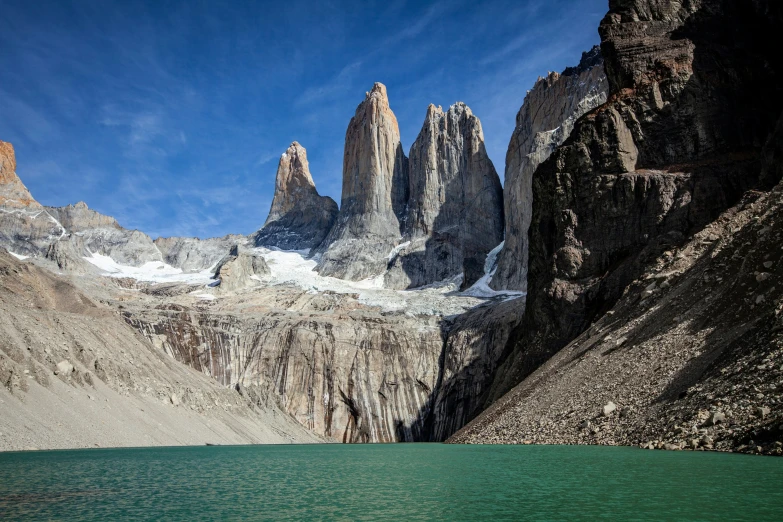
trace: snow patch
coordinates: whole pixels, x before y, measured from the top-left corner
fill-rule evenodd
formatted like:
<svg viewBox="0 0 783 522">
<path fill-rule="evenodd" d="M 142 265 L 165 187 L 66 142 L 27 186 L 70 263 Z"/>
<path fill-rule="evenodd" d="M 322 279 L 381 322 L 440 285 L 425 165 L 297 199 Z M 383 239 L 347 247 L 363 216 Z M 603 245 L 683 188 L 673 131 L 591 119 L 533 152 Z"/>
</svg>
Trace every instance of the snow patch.
<svg viewBox="0 0 783 522">
<path fill-rule="evenodd" d="M 482 298 L 489 298 L 502 296 L 510 299 L 514 299 L 525 296 L 526 292 L 512 291 L 507 290 L 497 291 L 492 289 L 489 285 L 497 269 L 497 258 L 504 245 L 505 240 L 488 253 L 484 266 L 484 275 L 468 289 L 463 292 L 463 295 Z"/>
<path fill-rule="evenodd" d="M 393 248 L 387 257 L 387 261 L 390 263 L 394 260 L 403 249 L 410 245 L 411 241 L 407 241 Z"/>
<path fill-rule="evenodd" d="M 110 257 L 97 253 L 92 253 L 90 257 L 84 256 L 85 260 L 104 271 L 106 276 L 120 278 L 130 278 L 142 281 L 157 283 L 167 283 L 178 282 L 194 284 L 208 284 L 213 282 L 212 277 L 214 273 L 215 265 L 199 272 L 184 273 L 181 269 L 173 267 L 161 261 L 151 261 L 137 267 L 120 264 Z"/>
<path fill-rule="evenodd" d="M 8 253 L 14 257 L 19 260 L 24 260 L 29 258 L 31 256 L 29 256 L 18 254 L 9 250 Z"/>
<path fill-rule="evenodd" d="M 358 294 L 359 302 L 368 306 L 376 306 L 387 311 L 401 311 L 415 315 L 419 314 L 432 315 L 448 315 L 459 314 L 483 302 L 477 298 L 459 294 L 459 278 L 439 284 L 412 290 L 397 290 L 384 288 L 384 274 L 359 281 L 351 281 L 322 276 L 314 270 L 317 264 L 316 258 L 307 258 L 307 251 L 284 251 L 259 247 L 253 250 L 256 255 L 261 255 L 269 265 L 271 276 L 264 281 L 269 285 L 288 284 L 296 286 L 310 293 L 321 293 L 327 291 L 344 294 Z"/>
</svg>

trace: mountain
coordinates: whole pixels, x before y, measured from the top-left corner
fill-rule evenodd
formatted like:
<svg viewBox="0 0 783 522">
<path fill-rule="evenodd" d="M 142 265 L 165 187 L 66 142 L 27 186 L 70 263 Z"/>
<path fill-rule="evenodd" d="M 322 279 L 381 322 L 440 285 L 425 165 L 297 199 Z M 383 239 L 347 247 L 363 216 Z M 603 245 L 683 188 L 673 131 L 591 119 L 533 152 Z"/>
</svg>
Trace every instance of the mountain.
<svg viewBox="0 0 783 522">
<path fill-rule="evenodd" d="M 510 340 L 508 362 L 496 376 L 499 390 L 519 386 L 455 437 L 454 441 L 515 441 L 527 433 L 524 410 L 536 402 L 530 398 L 547 389 L 560 394 L 581 417 L 604 406 L 613 386 L 606 374 L 635 374 L 628 357 L 644 357 L 657 375 L 637 378 L 633 398 L 616 396 L 617 406 L 627 399 L 634 414 L 653 417 L 657 407 L 672 411 L 681 408 L 680 422 L 698 417 L 697 406 L 713 411 L 748 407 L 733 403 L 721 377 L 755 359 L 764 360 L 771 348 L 761 336 L 775 333 L 775 315 L 744 316 L 740 302 L 756 307 L 777 297 L 773 288 L 760 297 L 754 288 L 726 287 L 722 281 L 745 277 L 746 265 L 732 267 L 748 248 L 762 252 L 769 248 L 757 239 L 775 229 L 776 192 L 744 210 L 755 189 L 768 189 L 780 179 L 775 161 L 779 158 L 782 60 L 771 43 L 783 23 L 780 5 L 766 2 L 707 2 L 680 4 L 638 0 L 627 2 L 613 1 L 600 27 L 609 91 L 608 101 L 578 121 L 568 140 L 533 174 L 527 306 L 523 320 Z M 608 426 L 616 434 L 596 439 L 628 443 L 666 437 L 662 423 L 651 423 L 647 432 L 625 437 L 614 420 Z M 685 276 L 658 272 L 690 255 L 694 268 Z M 586 440 L 580 435 L 577 439 L 561 406 L 554 406 L 565 440 Z M 723 242 L 725 258 L 710 260 L 721 253 L 716 247 L 703 253 L 699 243 Z M 736 432 L 724 438 L 727 447 L 741 447 L 743 438 Z M 750 215 L 770 223 L 760 230 L 744 225 Z M 719 225 L 734 212 L 747 216 L 726 228 Z M 585 356 L 601 364 L 604 372 L 576 362 Z M 773 257 L 746 261 L 776 266 Z M 694 295 L 713 302 L 709 308 L 694 302 Z M 748 415 L 739 411 L 734 422 L 745 424 Z M 658 301 L 671 288 L 677 299 Z M 698 288 L 696 281 L 712 282 L 709 289 Z M 750 272 L 750 276 L 764 282 L 767 276 Z M 596 392 L 581 400 L 587 386 Z M 755 382 L 764 383 L 761 372 Z"/>
<path fill-rule="evenodd" d="M 106 287 L 91 279 L 70 280 L 0 251 L 0 412 L 0 450 L 126 446 L 314 442 L 320 441 L 282 412 L 274 400 L 255 388 L 250 388 L 241 394 L 174 360 L 125 323 L 114 306 L 104 305 Z"/>
<path fill-rule="evenodd" d="M 496 171 L 486 152 L 481 122 L 464 103 L 456 103 L 445 112 L 439 107 L 429 105 L 422 129 L 411 148 L 408 164 L 408 199 L 405 218 L 402 224 L 403 239 L 388 262 L 388 269 L 384 276 L 384 286 L 396 288 L 413 288 L 461 276 L 463 287 L 469 287 L 484 274 L 484 264 L 487 254 L 503 240 L 503 204 L 502 187 Z"/>
<path fill-rule="evenodd" d="M 532 181 L 535 170 L 544 161 L 569 137 L 577 120 L 586 113 L 606 102 L 608 86 L 599 47 L 597 46 L 584 54 L 578 66 L 565 69 L 562 74 L 551 72 L 545 77 L 539 79 L 528 93 L 516 117 L 516 126 L 510 141 L 506 157 L 505 185 L 504 190 L 506 239 L 499 255 L 497 269 L 491 280 L 491 288 L 523 291 L 527 290 L 528 234 L 532 212 Z"/>
<path fill-rule="evenodd" d="M 16 174 L 16 160 L 13 146 L 9 143 L 0 141 L 0 243 L 9 250 L 17 255 L 27 256 L 45 252 L 51 242 L 64 236 L 66 232 L 63 226 L 53 217 L 33 197 Z"/>
<path fill-rule="evenodd" d="M 275 185 L 275 191 L 269 214 L 263 227 L 251 237 L 256 246 L 279 248 L 283 250 L 309 250 L 318 246 L 324 239 L 334 225 L 338 212 L 337 204 L 330 198 L 318 194 L 310 172 L 305 149 L 298 142 L 293 142 L 281 157 L 278 166 Z"/>
<path fill-rule="evenodd" d="M 384 273 L 390 252 L 398 245 L 401 235 L 400 221 L 403 217 L 408 196 L 407 179 L 407 159 L 403 153 L 397 120 L 389 105 L 386 87 L 380 83 L 375 83 L 363 102 L 359 104 L 346 132 L 341 203 L 337 221 L 322 244 L 314 252 L 322 255 L 316 269 L 321 275 L 358 280 Z"/>
</svg>

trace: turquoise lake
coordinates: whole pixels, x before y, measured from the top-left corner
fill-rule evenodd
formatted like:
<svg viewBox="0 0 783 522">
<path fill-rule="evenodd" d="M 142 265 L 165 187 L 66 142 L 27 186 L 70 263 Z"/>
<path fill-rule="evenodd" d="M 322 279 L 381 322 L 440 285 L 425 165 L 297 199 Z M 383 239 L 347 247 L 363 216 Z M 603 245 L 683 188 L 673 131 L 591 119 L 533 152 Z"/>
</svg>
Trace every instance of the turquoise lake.
<svg viewBox="0 0 783 522">
<path fill-rule="evenodd" d="M 569 446 L 465 446 L 433 444 L 364 445 L 243 446 L 110 449 L 0 453 L 0 520 L 541 520 L 783 520 L 783 459 L 730 454 L 651 451 L 628 448 Z"/>
</svg>

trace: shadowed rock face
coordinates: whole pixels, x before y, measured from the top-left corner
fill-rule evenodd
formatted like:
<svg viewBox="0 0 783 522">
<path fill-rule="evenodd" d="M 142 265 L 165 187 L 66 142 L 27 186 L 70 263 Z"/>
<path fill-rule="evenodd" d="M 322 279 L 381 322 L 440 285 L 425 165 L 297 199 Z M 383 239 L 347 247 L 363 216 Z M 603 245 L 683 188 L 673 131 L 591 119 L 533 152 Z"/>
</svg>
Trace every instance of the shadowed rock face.
<svg viewBox="0 0 783 522">
<path fill-rule="evenodd" d="M 441 108 L 430 105 L 421 131 L 410 151 L 409 168 L 409 200 L 403 225 L 405 246 L 389 262 L 389 270 L 385 275 L 384 286 L 396 288 L 411 288 L 436 282 L 456 276 L 463 276 L 463 286 L 469 286 L 482 276 L 486 254 L 503 240 L 503 226 L 502 187 L 496 171 L 486 152 L 482 128 L 479 120 L 464 103 L 456 103 L 445 114 Z"/>
<path fill-rule="evenodd" d="M 539 78 L 532 90 L 528 91 L 523 104 L 516 118 L 516 126 L 507 150 L 504 193 L 505 211 L 505 243 L 498 259 L 498 268 L 491 281 L 492 288 L 526 291 L 527 285 L 528 249 L 528 232 L 532 211 L 532 177 L 537 167 L 551 155 L 553 151 L 569 137 L 577 120 L 587 112 L 606 102 L 608 87 L 599 47 L 595 46 L 590 52 L 583 54 L 580 64 L 576 67 L 566 69 L 562 74 L 552 72 L 543 78 Z"/>
<path fill-rule="evenodd" d="M 286 250 L 297 250 L 312 249 L 321 243 L 334 225 L 338 211 L 337 205 L 331 198 L 319 195 L 310 173 L 305 148 L 295 141 L 280 158 L 276 176 L 275 193 L 269 214 L 263 227 L 251 238 L 257 246 L 274 247 Z"/>
<path fill-rule="evenodd" d="M 380 275 L 386 268 L 389 254 L 398 243 L 401 236 L 400 221 L 403 217 L 408 196 L 406 159 L 402 148 L 397 120 L 390 108 L 385 86 L 377 82 L 359 106 L 347 129 L 344 154 L 342 198 L 337 221 L 327 237 L 314 253 L 323 254 L 316 269 L 322 275 L 354 280 Z"/>
<path fill-rule="evenodd" d="M 747 190 L 774 182 L 774 169 L 766 169 L 772 179 L 760 182 L 763 158 L 775 158 L 775 140 L 770 138 L 781 110 L 781 58 L 772 42 L 783 25 L 779 3 L 726 1 L 677 3 L 647 0 L 615 1 L 600 27 L 610 93 L 607 103 L 580 119 L 567 142 L 533 173 L 533 210 L 530 229 L 530 258 L 526 314 L 508 344 L 512 354 L 498 372 L 494 387 L 501 391 L 510 389 L 577 336 L 616 303 L 630 283 L 643 274 L 658 256 L 677 247 L 737 202 Z M 769 142 L 764 155 L 760 147 Z"/>
</svg>

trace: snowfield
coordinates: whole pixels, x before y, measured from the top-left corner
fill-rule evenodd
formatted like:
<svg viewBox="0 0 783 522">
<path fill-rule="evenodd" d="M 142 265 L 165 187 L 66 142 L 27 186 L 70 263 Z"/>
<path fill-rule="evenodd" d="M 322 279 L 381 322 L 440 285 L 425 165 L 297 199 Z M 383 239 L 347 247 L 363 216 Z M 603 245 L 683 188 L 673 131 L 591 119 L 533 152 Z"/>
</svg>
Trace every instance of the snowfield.
<svg viewBox="0 0 783 522">
<path fill-rule="evenodd" d="M 501 245 L 490 254 L 485 267 L 486 275 L 466 292 L 459 292 L 461 278 L 456 278 L 413 290 L 396 290 L 383 287 L 383 275 L 357 282 L 319 275 L 315 270 L 316 260 L 307 258 L 307 251 L 285 251 L 263 248 L 251 249 L 253 254 L 264 258 L 270 269 L 271 276 L 263 278 L 253 277 L 262 284 L 247 291 L 262 292 L 264 288 L 277 285 L 290 285 L 310 293 L 330 292 L 358 295 L 359 302 L 368 306 L 378 307 L 385 311 L 395 311 L 415 315 L 457 315 L 484 302 L 489 298 L 517 298 L 525 295 L 519 292 L 497 292 L 489 288 L 488 284 L 495 267 Z M 148 262 L 139 267 L 119 264 L 109 256 L 94 253 L 84 259 L 105 272 L 105 276 L 120 278 L 129 278 L 152 283 L 182 283 L 215 286 L 216 282 L 213 278 L 215 266 L 196 272 L 187 273 L 160 261 Z M 220 297 L 202 292 L 193 292 L 193 296 L 206 301 Z"/>
<path fill-rule="evenodd" d="M 84 256 L 85 260 L 102 270 L 106 272 L 106 276 L 121 278 L 131 278 L 141 281 L 157 283 L 168 283 L 179 282 L 191 284 L 203 284 L 208 285 L 215 282 L 212 278 L 214 274 L 215 265 L 199 272 L 186 273 L 161 261 L 148 262 L 139 267 L 119 264 L 111 257 L 96 253 L 89 257 Z"/>
</svg>

